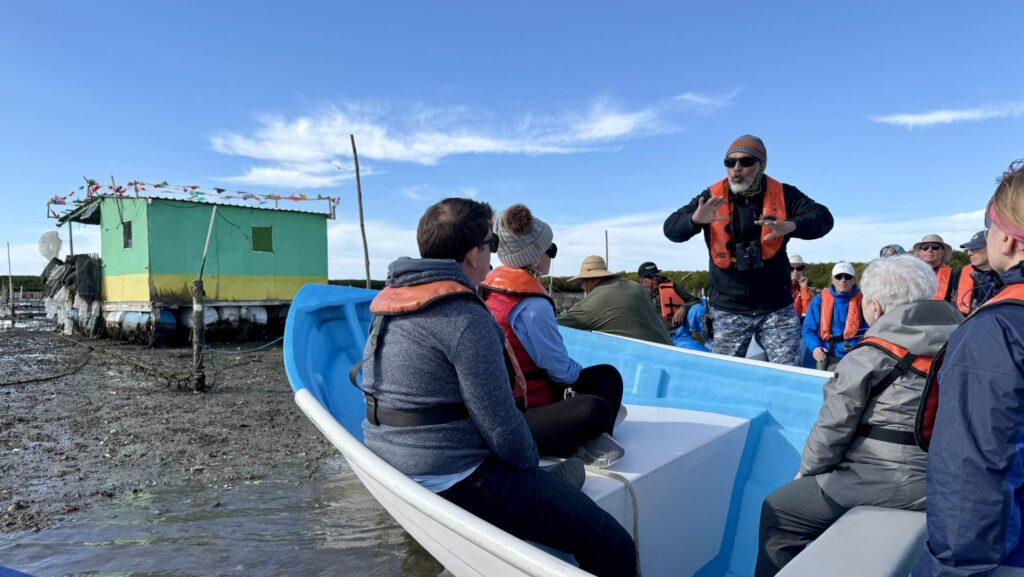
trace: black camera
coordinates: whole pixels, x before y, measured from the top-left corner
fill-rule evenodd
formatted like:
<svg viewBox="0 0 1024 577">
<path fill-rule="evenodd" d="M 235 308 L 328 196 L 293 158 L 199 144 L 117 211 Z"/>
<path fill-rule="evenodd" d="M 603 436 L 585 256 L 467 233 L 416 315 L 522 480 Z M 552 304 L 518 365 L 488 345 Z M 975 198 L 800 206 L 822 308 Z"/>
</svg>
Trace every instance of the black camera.
<svg viewBox="0 0 1024 577">
<path fill-rule="evenodd" d="M 736 243 L 735 258 L 735 269 L 738 271 L 744 271 L 762 268 L 764 265 L 762 257 L 760 239 L 753 241 Z"/>
</svg>

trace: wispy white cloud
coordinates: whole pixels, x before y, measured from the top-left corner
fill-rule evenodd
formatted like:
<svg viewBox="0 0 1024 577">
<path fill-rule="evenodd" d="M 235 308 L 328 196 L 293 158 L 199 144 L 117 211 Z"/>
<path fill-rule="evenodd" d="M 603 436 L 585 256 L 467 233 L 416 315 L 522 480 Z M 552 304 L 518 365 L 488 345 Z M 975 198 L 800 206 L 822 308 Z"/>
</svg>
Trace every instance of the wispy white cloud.
<svg viewBox="0 0 1024 577">
<path fill-rule="evenodd" d="M 905 113 L 871 117 L 874 122 L 913 128 L 967 121 L 979 121 L 1000 118 L 1011 118 L 1024 116 L 1024 102 L 1010 102 L 1004 104 L 967 109 L 945 109 L 919 113 Z"/>
<path fill-rule="evenodd" d="M 351 157 L 350 133 L 356 135 L 359 157 L 374 162 L 403 162 L 432 165 L 449 156 L 469 154 L 516 154 L 531 155 L 579 153 L 623 141 L 677 130 L 675 116 L 682 112 L 696 110 L 706 111 L 728 105 L 738 92 L 716 96 L 687 92 L 680 95 L 638 107 L 627 107 L 606 98 L 596 100 L 581 111 L 565 111 L 547 116 L 525 115 L 517 119 L 497 121 L 494 114 L 465 107 L 432 108 L 420 105 L 397 111 L 385 107 L 353 104 L 329 107 L 317 114 L 290 118 L 279 115 L 268 115 L 258 118 L 258 127 L 250 134 L 226 131 L 213 135 L 210 140 L 212 148 L 219 153 L 254 159 L 266 164 L 250 167 L 243 175 L 227 177 L 226 181 L 303 188 L 331 186 L 352 177 L 351 172 L 332 170 L 332 164 Z"/>
</svg>

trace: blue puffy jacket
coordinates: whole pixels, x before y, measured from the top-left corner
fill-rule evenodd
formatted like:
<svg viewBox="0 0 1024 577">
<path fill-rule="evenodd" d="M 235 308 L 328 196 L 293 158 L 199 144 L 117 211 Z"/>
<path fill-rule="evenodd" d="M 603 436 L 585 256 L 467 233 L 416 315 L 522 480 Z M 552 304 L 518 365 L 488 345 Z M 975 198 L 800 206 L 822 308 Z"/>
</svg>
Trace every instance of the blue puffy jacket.
<svg viewBox="0 0 1024 577">
<path fill-rule="evenodd" d="M 700 302 L 692 305 L 689 308 L 684 323 L 672 334 L 672 339 L 676 347 L 687 349 L 710 352 L 710 348 L 693 337 L 693 332 L 705 339 L 703 327 L 703 318 L 707 311 L 706 302 L 706 298 L 702 298 Z"/>
<path fill-rule="evenodd" d="M 861 292 L 856 285 L 851 293 L 840 294 L 835 292 L 834 287 L 830 285 L 827 289 L 835 299 L 831 329 L 833 336 L 832 346 L 821 339 L 819 333 L 821 314 L 821 295 L 817 295 L 812 299 L 803 322 L 802 331 L 803 339 L 808 351 L 812 351 L 819 347 L 825 348 L 830 355 L 841 358 L 860 341 L 860 337 L 867 331 L 868 326 L 862 317 L 857 338 L 846 341 L 841 339 L 845 328 L 850 299 Z"/>
<path fill-rule="evenodd" d="M 914 570 L 914 577 L 962 577 L 987 575 L 1000 564 L 1024 568 L 1024 539 L 1022 535 L 1022 511 L 1024 507 L 1024 305 L 1005 304 L 983 309 L 968 319 L 951 335 L 939 374 L 939 407 L 929 453 L 926 484 L 928 539 L 926 549 Z M 1023 262 L 1000 276 L 1006 285 L 1024 283 L 1024 266 Z"/>
</svg>

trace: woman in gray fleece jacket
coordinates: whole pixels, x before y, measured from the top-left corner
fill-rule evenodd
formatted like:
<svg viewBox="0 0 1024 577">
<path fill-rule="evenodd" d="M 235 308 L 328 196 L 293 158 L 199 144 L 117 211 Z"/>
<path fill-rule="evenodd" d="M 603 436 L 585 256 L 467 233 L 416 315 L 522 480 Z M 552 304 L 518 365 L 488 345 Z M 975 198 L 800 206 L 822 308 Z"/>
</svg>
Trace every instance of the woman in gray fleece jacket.
<svg viewBox="0 0 1024 577">
<path fill-rule="evenodd" d="M 824 384 L 824 403 L 806 441 L 797 478 L 768 496 L 762 508 L 756 577 L 772 576 L 849 509 L 861 505 L 924 510 L 926 454 L 914 443 L 913 431 L 926 376 L 909 370 L 871 399 L 870 390 L 887 376 L 898 361 L 888 352 L 863 344 L 848 352 L 839 363 L 833 377 Z M 870 326 L 864 340 L 874 337 L 907 350 L 911 355 L 934 357 L 964 317 L 946 301 L 930 300 L 937 285 L 932 269 L 914 256 L 898 256 L 874 260 L 861 276 L 864 316 Z"/>
<path fill-rule="evenodd" d="M 419 484 L 513 535 L 572 554 L 582 568 L 596 575 L 636 575 L 636 553 L 633 541 L 623 527 L 572 484 L 538 468 L 538 451 L 525 421 L 514 402 L 504 355 L 504 333 L 474 291 L 489 269 L 490 254 L 497 248 L 490 231 L 490 206 L 467 199 L 446 199 L 431 207 L 422 217 L 416 234 L 423 259 L 399 259 L 390 265 L 386 289 L 371 303 L 371 311 L 383 320 L 377 345 L 368 342 L 361 388 L 376 399 L 376 407 L 407 415 L 444 406 L 458 410 L 433 424 L 385 419 L 363 423 L 366 446 Z"/>
</svg>

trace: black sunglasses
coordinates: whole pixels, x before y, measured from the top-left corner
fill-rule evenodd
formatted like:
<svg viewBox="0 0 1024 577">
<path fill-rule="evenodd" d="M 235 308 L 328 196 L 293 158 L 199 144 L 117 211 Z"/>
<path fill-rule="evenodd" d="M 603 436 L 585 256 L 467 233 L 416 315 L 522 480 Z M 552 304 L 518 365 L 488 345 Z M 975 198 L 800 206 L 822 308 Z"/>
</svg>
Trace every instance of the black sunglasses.
<svg viewBox="0 0 1024 577">
<path fill-rule="evenodd" d="M 549 258 L 554 259 L 557 254 L 557 245 L 554 243 L 552 243 L 545 252 L 545 253 Z"/>
<path fill-rule="evenodd" d="M 499 245 L 499 238 L 495 234 L 490 237 L 485 239 L 480 245 L 481 246 L 485 245 L 489 246 L 490 253 L 496 253 Z"/>
<path fill-rule="evenodd" d="M 834 279 L 844 281 L 851 280 L 854 278 L 853 276 L 845 273 L 841 273 L 833 276 Z"/>
<path fill-rule="evenodd" d="M 926 244 L 921 244 L 918 250 L 927 251 L 938 251 L 944 249 L 943 245 L 936 243 L 930 243 Z"/>
<path fill-rule="evenodd" d="M 723 162 L 726 168 L 733 168 L 737 162 L 743 167 L 750 167 L 754 165 L 758 162 L 758 158 L 751 156 L 746 156 L 738 158 L 725 158 Z"/>
<path fill-rule="evenodd" d="M 799 272 L 803 272 L 806 268 L 806 266 L 802 265 L 798 265 L 800 266 L 791 266 L 792 270 Z"/>
</svg>

